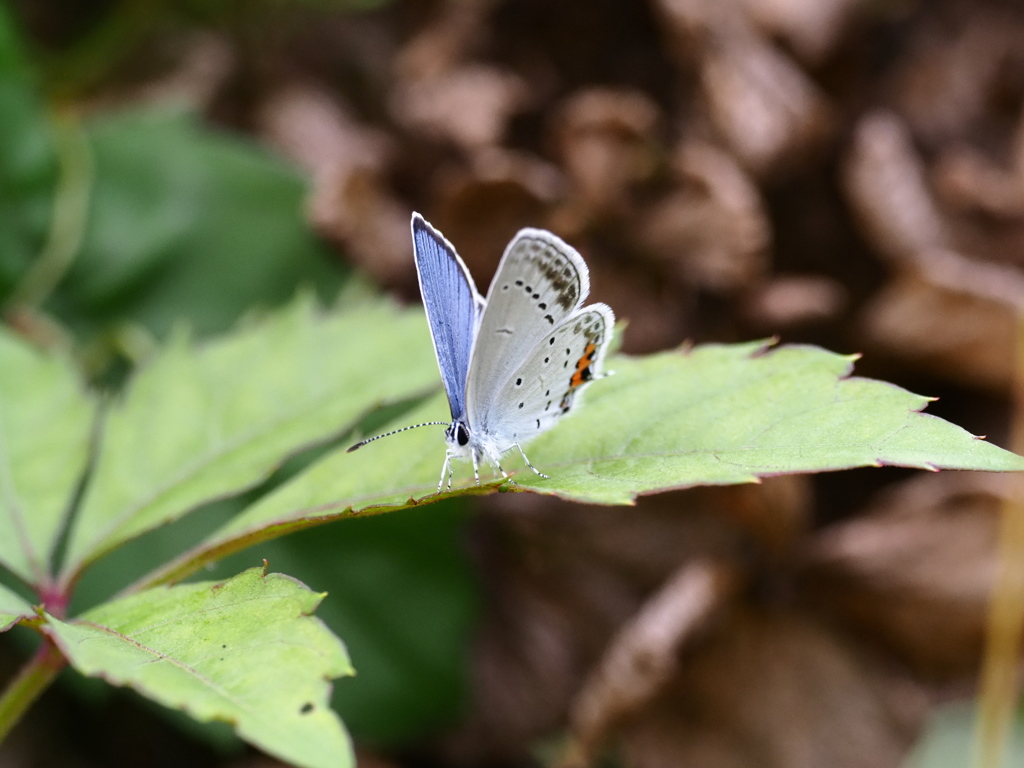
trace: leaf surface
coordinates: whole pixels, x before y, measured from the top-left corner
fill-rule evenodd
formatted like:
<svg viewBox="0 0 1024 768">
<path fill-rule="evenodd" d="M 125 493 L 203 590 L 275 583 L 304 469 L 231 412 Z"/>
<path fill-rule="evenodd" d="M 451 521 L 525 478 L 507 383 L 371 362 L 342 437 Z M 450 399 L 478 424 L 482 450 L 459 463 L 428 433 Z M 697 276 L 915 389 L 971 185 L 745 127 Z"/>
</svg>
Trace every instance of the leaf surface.
<svg viewBox="0 0 1024 768">
<path fill-rule="evenodd" d="M 34 616 L 34 611 L 30 605 L 11 590 L 0 584 L 0 632 L 5 632 L 17 623 L 21 618 Z"/>
<path fill-rule="evenodd" d="M 27 583 L 38 585 L 44 582 L 50 572 L 50 560 L 74 491 L 86 466 L 90 436 L 96 408 L 94 401 L 83 391 L 76 372 L 70 362 L 58 355 L 40 352 L 19 337 L 0 327 L 0 562 Z"/>
<path fill-rule="evenodd" d="M 641 493 L 700 485 L 755 482 L 762 476 L 882 465 L 1007 471 L 1024 469 L 1024 459 L 975 437 L 953 424 L 920 412 L 929 400 L 887 383 L 849 376 L 853 359 L 813 347 L 791 346 L 767 350 L 762 343 L 734 345 L 709 345 L 685 352 L 670 352 L 642 358 L 616 357 L 609 362 L 616 375 L 595 382 L 585 394 L 585 405 L 526 447 L 533 464 L 551 476 L 548 480 L 532 474 L 513 453 L 507 459 L 518 487 L 587 503 L 629 504 Z M 373 513 L 433 500 L 444 455 L 444 440 L 439 427 L 405 432 L 348 454 L 339 449 L 238 516 L 157 577 L 174 579 L 176 571 L 268 537 L 351 513 Z M 393 426 L 446 417 L 445 399 L 439 396 Z M 476 492 L 468 462 L 456 466 L 461 488 Z"/>
<path fill-rule="evenodd" d="M 479 621 L 480 585 L 465 544 L 469 505 L 459 498 L 398 514 L 368 517 L 276 539 L 217 563 L 214 575 L 234 573 L 264 557 L 278 570 L 330 591 L 316 615 L 341 637 L 358 665 L 359 675 L 336 686 L 332 701 L 354 739 L 399 748 L 453 725 L 466 707 L 466 662 Z"/>
<path fill-rule="evenodd" d="M 105 678 L 111 684 L 130 687 L 164 705 L 183 710 L 199 721 L 217 720 L 232 723 L 240 737 L 289 763 L 310 768 L 332 768 L 354 765 L 350 742 L 338 717 L 329 707 L 330 679 L 353 673 L 344 646 L 312 614 L 323 597 L 287 576 L 250 569 L 227 581 L 198 583 L 151 590 L 101 606 L 68 623 L 47 616 L 48 631 L 73 666 L 85 675 Z"/>
<path fill-rule="evenodd" d="M 0 235 L 0 305 L 4 302 L 43 247 L 52 213 L 54 188 L 57 180 L 57 162 L 53 135 L 44 100 L 38 89 L 35 74 L 27 59 L 12 6 L 0 4 L 0 146 Z"/>
<path fill-rule="evenodd" d="M 274 306 L 287 303 L 300 285 L 314 286 L 331 296 L 343 280 L 340 264 L 331 262 L 329 250 L 311 230 L 302 213 L 307 186 L 298 171 L 254 143 L 204 125 L 199 116 L 179 110 L 152 107 L 97 115 L 86 124 L 96 172 L 89 221 L 78 257 L 51 304 L 54 311 L 81 334 L 135 321 L 162 339 L 184 317 L 198 336 L 225 331 L 255 305 Z"/>
<path fill-rule="evenodd" d="M 264 321 L 196 349 L 180 337 L 131 381 L 124 396 L 106 417 L 94 472 L 71 532 L 65 567 L 66 578 L 70 578 L 87 563 L 126 540 L 176 518 L 204 502 L 238 492 L 265 478 L 288 454 L 341 433 L 374 403 L 411 397 L 436 381 L 436 368 L 422 316 L 383 305 L 330 316 L 319 314 L 309 301 L 303 300 Z"/>
<path fill-rule="evenodd" d="M 978 715 L 976 702 L 957 701 L 940 706 L 933 711 L 918 740 L 906 759 L 904 768 L 957 768 L 977 762 L 979 749 L 978 740 Z M 1024 764 L 1024 715 L 1018 710 L 1009 724 L 1005 754 L 1002 761 L 1002 766 L 1016 766 Z"/>
</svg>

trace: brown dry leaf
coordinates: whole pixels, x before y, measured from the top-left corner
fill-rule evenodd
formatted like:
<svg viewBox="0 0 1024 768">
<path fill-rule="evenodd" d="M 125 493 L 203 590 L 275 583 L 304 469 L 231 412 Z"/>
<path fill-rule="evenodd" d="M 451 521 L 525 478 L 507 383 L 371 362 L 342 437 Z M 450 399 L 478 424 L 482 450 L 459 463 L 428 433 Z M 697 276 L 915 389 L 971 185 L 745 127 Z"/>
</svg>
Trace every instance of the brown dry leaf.
<svg viewBox="0 0 1024 768">
<path fill-rule="evenodd" d="M 872 657 L 849 646 L 813 621 L 785 611 L 737 610 L 731 618 L 682 651 L 679 674 L 670 687 L 621 733 L 621 751 L 629 768 L 666 768 L 683 765 L 699 765 L 703 768 L 886 768 L 899 766 L 925 710 L 926 698 L 911 685 L 892 682 L 877 671 Z"/>
<path fill-rule="evenodd" d="M 390 142 L 385 134 L 356 123 L 338 103 L 323 92 L 309 87 L 292 87 L 272 94 L 258 115 L 261 132 L 267 140 L 309 173 L 313 182 L 313 192 L 307 204 L 310 219 L 319 232 L 343 244 L 348 257 L 384 285 L 393 286 L 408 283 L 412 268 L 408 239 L 408 209 L 394 198 L 382 178 L 389 160 Z"/>
<path fill-rule="evenodd" d="M 971 147 L 959 146 L 945 152 L 938 159 L 934 173 L 938 192 L 952 207 L 969 212 L 980 211 L 995 217 L 1017 219 L 1024 217 L 1024 113 L 1022 113 L 1015 132 L 1009 166 L 1005 168 L 995 164 L 979 151 Z"/>
<path fill-rule="evenodd" d="M 325 220 L 322 231 L 340 238 L 350 259 L 383 286 L 411 288 L 415 283 L 413 260 L 410 255 L 409 207 L 392 196 L 392 191 L 376 173 L 366 170 L 360 170 L 351 174 L 337 193 L 334 209 L 338 214 L 333 221 Z"/>
<path fill-rule="evenodd" d="M 835 43 L 852 11 L 860 4 L 862 0 L 742 0 L 746 12 L 757 27 L 770 36 L 783 38 L 802 60 L 812 63 L 818 63 L 827 55 Z"/>
<path fill-rule="evenodd" d="M 889 113 L 874 113 L 859 123 L 844 174 L 847 195 L 869 240 L 900 269 L 895 278 L 870 301 L 863 311 L 862 327 L 867 343 L 946 376 L 993 389 L 1007 389 L 1013 373 L 1013 352 L 1018 312 L 1024 307 L 1024 276 L 1012 267 L 988 264 L 967 258 L 951 250 L 950 228 L 927 187 L 924 169 L 900 120 Z"/>
<path fill-rule="evenodd" d="M 935 203 L 927 186 L 924 166 L 914 149 L 909 133 L 899 118 L 889 112 L 876 112 L 863 117 L 857 124 L 852 145 L 845 162 L 843 180 L 847 198 L 865 234 L 880 253 L 898 264 L 904 264 L 918 252 L 949 247 L 949 237 L 944 220 Z"/>
<path fill-rule="evenodd" d="M 779 275 L 758 286 L 746 299 L 744 313 L 748 321 L 757 328 L 774 331 L 783 331 L 803 326 L 834 321 L 845 310 L 847 302 L 847 292 L 841 283 L 829 277 L 806 275 Z"/>
<path fill-rule="evenodd" d="M 581 246 L 581 251 L 590 266 L 591 296 L 595 301 L 602 301 L 615 308 L 616 318 L 627 323 L 622 349 L 627 354 L 645 354 L 678 347 L 688 338 L 687 323 L 693 309 L 693 295 L 685 287 L 633 268 L 592 258 L 601 246 L 601 235 L 594 234 L 589 243 L 581 237 L 571 240 Z"/>
<path fill-rule="evenodd" d="M 510 239 L 520 228 L 528 226 L 540 227 L 549 226 L 550 209 L 564 193 L 566 183 L 558 168 L 530 154 L 495 148 L 480 150 L 474 154 L 469 164 L 446 168 L 439 174 L 434 195 L 435 205 L 429 212 L 432 220 L 456 247 L 470 269 L 480 289 L 485 292 L 501 255 Z"/>
<path fill-rule="evenodd" d="M 705 142 L 689 141 L 683 143 L 674 154 L 671 170 L 679 185 L 648 208 L 637 228 L 641 243 L 676 279 L 716 292 L 731 292 L 758 282 L 767 271 L 771 234 L 770 227 L 757 187 L 730 155 Z"/>
<path fill-rule="evenodd" d="M 525 82 L 514 73 L 478 64 L 468 64 L 435 76 L 412 78 L 397 83 L 390 97 L 391 112 L 401 124 L 436 139 L 444 139 L 468 150 L 497 145 L 503 138 L 507 121 L 525 104 L 527 93 Z"/>
<path fill-rule="evenodd" d="M 1015 345 L 1020 308 L 1024 302 L 1024 276 L 1012 268 L 975 262 L 952 252 L 931 251 L 921 255 L 918 270 L 902 272 L 875 296 L 864 309 L 861 324 L 866 343 L 875 350 L 884 351 L 943 376 L 996 391 L 1008 391 L 1013 375 Z"/>
<path fill-rule="evenodd" d="M 678 55 L 686 64 L 696 58 L 702 86 L 703 99 L 711 121 L 725 142 L 747 168 L 757 176 L 770 176 L 807 160 L 820 148 L 831 131 L 831 112 L 824 95 L 791 58 L 776 48 L 754 28 L 739 5 L 708 0 L 659 0 L 657 6 Z"/>
<path fill-rule="evenodd" d="M 685 565 L 670 577 L 667 581 L 616 634 L 600 661 L 590 673 L 572 704 L 570 714 L 573 743 L 562 765 L 566 767 L 588 765 L 611 728 L 648 703 L 677 672 L 679 649 L 702 631 L 713 616 L 733 594 L 737 575 L 731 570 L 698 560 Z"/>
<path fill-rule="evenodd" d="M 723 502 L 717 493 L 697 491 L 642 498 L 627 516 L 612 508 L 580 506 L 528 494 L 506 494 L 490 498 L 477 533 L 478 557 L 486 578 L 488 608 L 472 659 L 473 702 L 470 719 L 450 741 L 447 750 L 463 764 L 517 755 L 523 745 L 564 725 L 567 709 L 588 671 L 601 658 L 611 637 L 680 566 L 698 557 L 728 562 L 738 558 L 743 539 L 734 527 L 717 516 Z"/>
<path fill-rule="evenodd" d="M 942 680 L 976 673 L 980 661 L 989 597 L 995 578 L 998 517 L 1007 484 L 995 476 L 971 473 L 943 473 L 916 477 L 889 492 L 862 516 L 823 531 L 808 550 L 802 581 L 804 592 L 817 609 L 834 617 L 858 633 L 894 651 L 912 670 Z"/>
<path fill-rule="evenodd" d="M 969 147 L 957 147 L 944 153 L 937 162 L 934 175 L 938 194 L 953 207 L 966 211 L 980 211 L 996 217 L 1012 219 L 1024 216 L 1024 175 L 997 165 L 976 149 Z"/>
<path fill-rule="evenodd" d="M 395 81 L 388 99 L 391 113 L 398 123 L 427 137 L 449 141 L 467 150 L 494 146 L 502 140 L 508 119 L 524 105 L 528 95 L 525 82 L 513 72 L 470 61 L 473 52 L 484 35 L 487 16 L 496 0 L 447 0 L 442 3 L 433 20 L 410 40 L 396 58 L 394 66 Z"/>
<path fill-rule="evenodd" d="M 913 31 L 908 54 L 904 56 L 892 82 L 896 109 L 911 125 L 915 134 L 930 143 L 937 145 L 952 140 L 963 140 L 977 121 L 985 120 L 1002 69 L 1009 64 L 1024 43 L 1024 27 L 1019 15 L 990 6 L 970 4 L 949 4 L 942 10 L 923 18 Z"/>
<path fill-rule="evenodd" d="M 597 218 L 610 212 L 621 213 L 627 208 L 631 188 L 650 178 L 657 169 L 658 154 L 654 145 L 654 132 L 660 118 L 659 110 L 651 99 L 639 91 L 607 89 L 591 89 L 574 94 L 558 110 L 558 116 L 552 127 L 553 140 L 570 181 L 575 206 L 582 210 L 582 218 Z"/>
<path fill-rule="evenodd" d="M 810 514 L 807 479 L 785 477 L 743 487 L 695 489 L 640 499 L 627 516 L 615 509 L 575 505 L 529 494 L 506 494 L 488 499 L 488 513 L 480 521 L 478 556 L 488 580 L 487 614 L 473 660 L 474 700 L 471 719 L 447 747 L 463 763 L 516 754 L 517 747 L 563 726 L 570 703 L 576 699 L 585 739 L 596 741 L 623 711 L 642 703 L 672 669 L 671 647 L 698 624 L 686 624 L 686 610 L 698 604 L 676 601 L 703 578 L 679 576 L 683 586 L 671 582 L 679 573 L 714 573 L 713 604 L 726 600 L 734 570 L 748 563 L 753 550 L 767 563 L 785 563 L 804 535 Z M 619 662 L 644 648 L 650 650 L 652 666 L 624 679 L 616 671 Z M 627 688 L 633 703 L 615 700 Z M 587 693 L 580 692 L 586 678 L 592 679 Z M 617 643 L 611 638 L 625 632 Z"/>
<path fill-rule="evenodd" d="M 759 558 L 767 565 L 782 566 L 790 561 L 812 525 L 813 508 L 813 494 L 810 477 L 806 475 L 784 475 L 763 478 L 759 483 L 716 489 L 711 496 L 712 509 L 736 527 L 757 549 Z"/>
<path fill-rule="evenodd" d="M 358 123 L 335 98 L 325 91 L 311 86 L 293 85 L 270 94 L 262 104 L 257 116 L 257 122 L 262 138 L 310 174 L 316 184 L 327 184 L 332 177 L 344 177 L 357 168 L 381 170 L 388 159 L 390 140 L 386 134 Z"/>
<path fill-rule="evenodd" d="M 486 18 L 497 0 L 443 0 L 433 19 L 416 34 L 396 57 L 394 67 L 396 78 L 401 81 L 432 80 L 443 77 L 468 59 L 484 34 Z"/>
<path fill-rule="evenodd" d="M 823 96 L 797 66 L 783 54 L 757 38 L 739 38 L 725 37 L 707 51 L 702 74 L 705 96 L 711 118 L 725 140 L 744 164 L 759 176 L 768 176 L 807 158 L 816 148 L 821 146 L 828 130 L 828 110 Z"/>
</svg>

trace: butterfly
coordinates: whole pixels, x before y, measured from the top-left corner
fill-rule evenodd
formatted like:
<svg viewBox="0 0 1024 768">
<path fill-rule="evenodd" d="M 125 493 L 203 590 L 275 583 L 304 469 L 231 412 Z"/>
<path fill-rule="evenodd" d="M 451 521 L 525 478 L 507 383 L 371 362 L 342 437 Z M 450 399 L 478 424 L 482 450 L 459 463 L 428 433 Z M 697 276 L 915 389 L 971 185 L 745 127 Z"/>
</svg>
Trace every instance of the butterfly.
<svg viewBox="0 0 1024 768">
<path fill-rule="evenodd" d="M 528 467 L 540 477 L 548 478 L 528 460 L 522 445 L 551 427 L 572 410 L 587 384 L 603 376 L 602 367 L 614 324 L 614 312 L 603 303 L 582 306 L 589 292 L 589 270 L 577 251 L 547 230 L 526 228 L 519 231 L 506 247 L 485 299 L 480 295 L 466 266 L 449 241 L 419 214 L 413 213 L 411 225 L 418 279 L 434 348 L 451 413 L 451 421 L 417 424 L 370 438 L 348 448 L 349 452 L 380 438 L 421 426 L 444 425 L 447 449 L 438 488 L 452 487 L 452 460 L 470 458 L 478 485 L 480 461 L 486 460 L 508 479 L 500 459 L 516 448 Z"/>
</svg>

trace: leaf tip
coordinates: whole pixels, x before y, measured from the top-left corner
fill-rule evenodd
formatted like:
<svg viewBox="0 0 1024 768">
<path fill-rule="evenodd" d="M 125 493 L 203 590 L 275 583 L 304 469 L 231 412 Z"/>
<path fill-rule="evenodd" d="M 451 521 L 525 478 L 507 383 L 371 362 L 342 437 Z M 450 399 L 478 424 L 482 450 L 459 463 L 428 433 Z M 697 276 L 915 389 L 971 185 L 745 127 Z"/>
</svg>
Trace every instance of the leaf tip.
<svg viewBox="0 0 1024 768">
<path fill-rule="evenodd" d="M 776 335 L 754 343 L 758 344 L 749 355 L 749 359 L 757 359 L 770 353 L 775 346 L 779 344 L 780 338 L 778 335 Z"/>
</svg>

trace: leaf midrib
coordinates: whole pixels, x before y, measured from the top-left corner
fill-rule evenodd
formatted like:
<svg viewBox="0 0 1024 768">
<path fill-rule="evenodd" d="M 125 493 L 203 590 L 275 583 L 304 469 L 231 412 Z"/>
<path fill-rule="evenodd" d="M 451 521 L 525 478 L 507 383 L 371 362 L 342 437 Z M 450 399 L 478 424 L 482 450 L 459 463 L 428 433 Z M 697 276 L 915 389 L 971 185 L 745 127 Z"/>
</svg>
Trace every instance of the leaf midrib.
<svg viewBox="0 0 1024 768">
<path fill-rule="evenodd" d="M 181 470 L 112 520 L 81 549 L 86 552 L 93 552 L 92 556 L 81 556 L 77 562 L 70 562 L 65 568 L 65 578 L 72 575 L 103 555 L 103 544 L 121 527 L 145 509 L 153 505 L 180 485 L 188 481 L 215 462 L 285 424 L 305 418 L 325 402 L 336 399 L 336 390 L 327 393 L 311 402 L 308 407 L 292 412 L 251 431 L 239 433 L 238 439 L 225 441 L 215 446 L 192 462 L 184 464 Z M 200 504 L 227 497 L 259 482 L 261 474 L 247 484 L 210 498 L 199 501 L 179 513 L 183 515 Z M 321 438 L 312 438 L 310 441 L 291 447 L 281 458 L 316 442 Z M 340 434 L 347 426 L 342 424 L 334 434 Z M 330 433 L 322 438 L 329 439 Z M 139 535 L 144 531 L 140 531 L 134 535 Z M 272 467 L 266 473 L 272 472 Z"/>
</svg>

